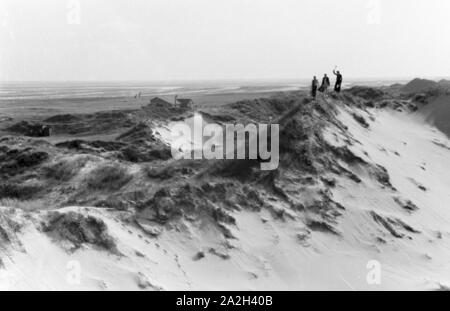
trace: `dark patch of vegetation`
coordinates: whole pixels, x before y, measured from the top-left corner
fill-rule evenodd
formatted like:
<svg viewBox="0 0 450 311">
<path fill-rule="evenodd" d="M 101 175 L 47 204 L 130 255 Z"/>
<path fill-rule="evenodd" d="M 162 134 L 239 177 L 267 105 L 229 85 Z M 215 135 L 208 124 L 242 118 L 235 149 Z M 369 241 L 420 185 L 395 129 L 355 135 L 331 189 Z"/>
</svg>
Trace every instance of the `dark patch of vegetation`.
<svg viewBox="0 0 450 311">
<path fill-rule="evenodd" d="M 193 174 L 193 169 L 192 169 L 188 167 L 176 167 L 172 165 L 168 166 L 160 167 L 154 167 L 148 166 L 144 167 L 144 171 L 147 177 L 154 179 L 165 180 L 170 179 L 174 177 Z"/>
<path fill-rule="evenodd" d="M 386 168 L 380 165 L 376 165 L 372 171 L 372 175 L 374 175 L 378 182 L 384 186 L 389 188 L 394 191 L 396 191 L 396 189 L 392 184 L 390 178 L 390 176 Z"/>
<path fill-rule="evenodd" d="M 72 250 L 76 250 L 86 243 L 114 253 L 118 254 L 117 246 L 113 238 L 108 233 L 108 229 L 103 220 L 91 216 L 87 216 L 71 211 L 67 213 L 52 212 L 49 215 L 48 223 L 44 225 L 43 231 L 55 238 L 70 241 L 73 245 Z"/>
<path fill-rule="evenodd" d="M 206 112 L 200 111 L 200 112 L 205 120 L 215 122 L 224 123 L 235 122 L 236 120 L 236 118 L 230 115 L 226 114 L 211 114 Z"/>
<path fill-rule="evenodd" d="M 378 100 L 382 99 L 386 94 L 381 90 L 379 89 L 369 87 L 361 86 L 355 86 L 351 88 L 344 91 L 344 93 L 350 94 L 354 96 L 356 96 L 369 101 Z"/>
<path fill-rule="evenodd" d="M 22 228 L 22 225 L 11 218 L 8 210 L 2 210 L 0 213 L 0 247 L 4 245 L 6 243 L 10 243 L 13 241 L 18 240 L 16 236 L 18 231 L 19 233 Z M 5 267 L 0 257 L 0 269 Z M 19 243 L 21 242 L 17 241 L 15 241 Z"/>
<path fill-rule="evenodd" d="M 82 119 L 78 116 L 71 114 L 62 114 L 60 115 L 56 115 L 48 118 L 44 120 L 44 122 L 55 123 L 66 123 L 73 122 L 81 120 Z"/>
<path fill-rule="evenodd" d="M 86 179 L 86 184 L 88 188 L 95 190 L 107 190 L 111 191 L 118 190 L 126 184 L 132 179 L 132 175 L 123 167 L 117 164 L 110 164 L 102 166 L 96 168 L 91 171 Z"/>
<path fill-rule="evenodd" d="M 46 161 L 49 157 L 48 153 L 41 151 L 35 150 L 34 148 L 16 149 L 11 149 L 6 146 L 0 146 L 0 174 L 5 174 L 11 176 L 17 175 L 31 167 L 36 166 Z"/>
<path fill-rule="evenodd" d="M 14 183 L 4 182 L 5 183 L 0 183 L 0 199 L 6 198 L 22 200 L 26 200 L 30 199 L 36 194 L 40 191 L 42 190 L 41 187 L 34 185 L 22 185 Z"/>
<path fill-rule="evenodd" d="M 157 160 L 169 160 L 172 156 L 170 148 L 166 146 L 162 146 L 154 148 L 147 148 L 140 146 L 127 146 L 121 150 L 120 159 L 134 163 L 149 162 Z"/>
<path fill-rule="evenodd" d="M 94 151 L 101 152 L 112 151 L 116 151 L 127 145 L 121 142 L 109 141 L 102 141 L 98 140 L 94 141 L 89 141 L 78 139 L 75 140 L 67 141 L 55 144 L 57 147 L 61 147 L 75 150 L 85 152 Z"/>
<path fill-rule="evenodd" d="M 42 124 L 38 123 L 30 123 L 26 121 L 22 121 L 20 122 L 15 124 L 7 128 L 6 130 L 12 132 L 24 135 L 24 136 L 35 137 L 43 137 L 50 136 L 51 134 L 51 128 L 47 125 Z"/>
<path fill-rule="evenodd" d="M 123 160 L 135 163 L 148 162 L 159 160 L 167 160 L 171 158 L 171 149 L 156 138 L 155 137 L 151 128 L 145 123 L 141 122 L 116 138 L 121 142 L 126 142 L 128 145 L 122 148 L 120 152 L 119 158 Z"/>
<path fill-rule="evenodd" d="M 85 164 L 87 160 L 86 158 L 80 158 L 71 160 L 65 159 L 55 163 L 53 163 L 43 167 L 44 177 L 54 179 L 58 181 L 67 181 L 73 178 Z"/>
<path fill-rule="evenodd" d="M 395 197 L 394 200 L 399 206 L 410 212 L 411 212 L 415 211 L 419 209 L 416 204 L 409 200 L 405 200 L 401 198 L 397 197 Z"/>
<path fill-rule="evenodd" d="M 112 111 L 103 111 L 90 114 L 66 115 L 54 116 L 46 120 L 51 123 L 52 131 L 56 134 L 68 134 L 72 135 L 83 134 L 103 134 L 113 132 L 120 128 L 127 128 L 133 126 L 136 122 L 135 110 L 114 110 Z"/>
<path fill-rule="evenodd" d="M 376 212 L 372 211 L 370 213 L 372 217 L 375 221 L 376 222 L 386 229 L 391 235 L 397 238 L 403 238 L 404 236 L 405 235 L 401 233 L 396 231 L 395 229 L 389 221 L 383 217 L 377 214 Z"/>
<path fill-rule="evenodd" d="M 330 224 L 324 221 L 318 220 L 309 220 L 306 225 L 313 231 L 318 231 L 326 233 L 330 233 L 335 235 L 339 235 L 339 232 Z"/>
<path fill-rule="evenodd" d="M 353 117 L 361 126 L 365 128 L 369 128 L 369 124 L 364 117 L 358 114 L 354 113 L 352 115 Z"/>
</svg>

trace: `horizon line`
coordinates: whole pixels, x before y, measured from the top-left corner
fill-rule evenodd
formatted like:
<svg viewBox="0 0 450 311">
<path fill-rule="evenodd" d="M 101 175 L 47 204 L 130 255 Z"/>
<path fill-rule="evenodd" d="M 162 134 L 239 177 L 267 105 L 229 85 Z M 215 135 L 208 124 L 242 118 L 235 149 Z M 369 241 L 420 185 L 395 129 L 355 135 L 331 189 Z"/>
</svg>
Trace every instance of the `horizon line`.
<svg viewBox="0 0 450 311">
<path fill-rule="evenodd" d="M 244 81 L 249 82 L 253 81 L 257 82 L 262 81 L 272 82 L 293 81 L 309 80 L 313 77 L 304 78 L 306 77 L 288 77 L 284 78 L 196 78 L 192 79 L 184 78 L 179 78 L 171 79 L 173 78 L 161 79 L 148 79 L 126 80 L 117 80 L 113 79 L 109 80 L 89 80 L 91 79 L 83 80 L 0 80 L 0 83 L 100 83 L 98 82 L 116 83 L 131 82 L 136 83 L 159 82 L 235 82 Z M 357 80 L 361 81 L 368 80 L 402 80 L 425 79 L 433 80 L 450 79 L 450 76 L 425 76 L 383 77 L 344 77 L 348 80 Z"/>
</svg>

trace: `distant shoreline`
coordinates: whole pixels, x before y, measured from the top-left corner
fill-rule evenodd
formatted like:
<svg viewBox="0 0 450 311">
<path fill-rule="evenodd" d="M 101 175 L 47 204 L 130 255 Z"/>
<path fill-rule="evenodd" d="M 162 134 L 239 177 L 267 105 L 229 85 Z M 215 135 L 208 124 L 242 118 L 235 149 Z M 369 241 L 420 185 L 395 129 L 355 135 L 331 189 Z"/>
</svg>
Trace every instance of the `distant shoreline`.
<svg viewBox="0 0 450 311">
<path fill-rule="evenodd" d="M 243 80 L 225 81 L 169 82 L 105 82 L 23 82 L 0 82 L 0 102 L 5 102 L 13 100 L 38 100 L 79 99 L 90 100 L 102 98 L 116 99 L 132 97 L 141 91 L 142 96 L 168 96 L 181 95 L 185 96 L 208 95 L 232 95 L 237 94 L 282 92 L 309 89 L 310 79 L 297 79 L 295 80 Z M 398 79 L 346 79 L 344 75 L 344 80 L 343 87 L 346 88 L 358 85 L 377 87 L 387 86 L 398 83 L 405 83 L 410 80 Z"/>
</svg>

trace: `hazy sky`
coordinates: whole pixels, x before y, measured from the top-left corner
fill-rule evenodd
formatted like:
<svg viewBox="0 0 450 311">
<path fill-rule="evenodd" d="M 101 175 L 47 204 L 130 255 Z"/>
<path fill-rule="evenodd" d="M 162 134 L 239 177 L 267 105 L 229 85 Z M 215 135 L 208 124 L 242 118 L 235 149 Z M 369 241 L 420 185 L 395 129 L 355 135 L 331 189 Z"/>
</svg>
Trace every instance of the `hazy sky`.
<svg viewBox="0 0 450 311">
<path fill-rule="evenodd" d="M 346 77 L 381 77 L 450 76 L 450 0 L 186 0 L 0 0 L 0 80 L 155 80 L 178 79 L 249 79 L 308 78 L 315 74 L 319 76 L 338 65 Z"/>
</svg>

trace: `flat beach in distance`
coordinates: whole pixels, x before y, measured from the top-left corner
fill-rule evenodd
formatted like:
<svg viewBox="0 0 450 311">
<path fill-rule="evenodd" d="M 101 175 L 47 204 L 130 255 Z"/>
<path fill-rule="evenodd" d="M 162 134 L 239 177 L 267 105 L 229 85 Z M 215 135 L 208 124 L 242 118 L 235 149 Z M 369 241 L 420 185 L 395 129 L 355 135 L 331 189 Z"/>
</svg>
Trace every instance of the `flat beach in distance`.
<svg viewBox="0 0 450 311">
<path fill-rule="evenodd" d="M 198 107 L 214 106 L 246 99 L 265 97 L 281 92 L 301 90 L 308 90 L 310 86 L 310 79 L 288 79 L 290 80 L 234 81 L 214 81 L 176 82 L 172 83 L 164 82 L 59 82 L 0 82 L 0 116 L 7 116 L 27 120 L 38 120 L 43 117 L 50 115 L 66 113 L 89 113 L 108 110 L 116 110 L 137 109 L 147 104 L 152 97 L 159 96 L 169 101 L 173 101 L 176 94 L 181 98 L 191 98 Z M 396 79 L 354 79 L 344 83 L 344 87 L 355 85 L 379 86 L 405 82 L 406 78 Z M 138 92 L 142 92 L 140 98 L 134 98 Z"/>
</svg>

